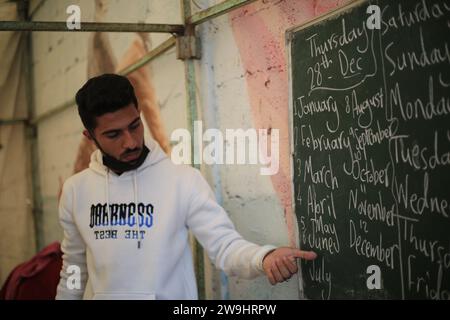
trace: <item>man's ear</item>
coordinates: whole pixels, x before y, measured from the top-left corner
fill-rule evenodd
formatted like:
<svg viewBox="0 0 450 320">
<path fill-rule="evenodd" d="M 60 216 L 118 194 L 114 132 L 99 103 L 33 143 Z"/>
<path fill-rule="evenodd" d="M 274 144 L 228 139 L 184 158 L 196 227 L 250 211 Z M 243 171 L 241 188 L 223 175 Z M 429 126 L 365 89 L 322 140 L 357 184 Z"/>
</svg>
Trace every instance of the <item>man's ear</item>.
<svg viewBox="0 0 450 320">
<path fill-rule="evenodd" d="M 84 129 L 86 130 L 83 130 L 83 135 L 90 140 L 94 140 L 93 139 L 91 135 L 88 130 Z"/>
</svg>

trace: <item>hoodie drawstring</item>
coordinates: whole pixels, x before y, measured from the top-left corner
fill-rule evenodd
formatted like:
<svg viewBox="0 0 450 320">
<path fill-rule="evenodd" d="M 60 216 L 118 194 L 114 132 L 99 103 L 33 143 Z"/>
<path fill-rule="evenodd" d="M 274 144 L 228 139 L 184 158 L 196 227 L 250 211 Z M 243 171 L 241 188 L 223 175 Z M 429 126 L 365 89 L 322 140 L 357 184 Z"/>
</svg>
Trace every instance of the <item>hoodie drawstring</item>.
<svg viewBox="0 0 450 320">
<path fill-rule="evenodd" d="M 138 242 L 137 246 L 139 250 L 141 247 L 141 238 L 139 218 L 138 209 L 138 196 L 137 177 L 136 170 L 134 170 L 133 177 L 134 198 L 135 208 L 135 218 L 138 234 Z"/>
<path fill-rule="evenodd" d="M 106 211 L 108 216 L 111 217 L 110 212 L 109 195 L 109 168 L 107 168 L 106 175 L 105 184 L 106 184 L 105 188 L 106 192 Z"/>
<path fill-rule="evenodd" d="M 133 189 L 134 193 L 135 215 L 135 226 L 137 230 L 138 235 L 137 240 L 137 249 L 141 249 L 142 246 L 141 241 L 140 227 L 138 209 L 138 193 L 137 178 L 136 169 L 133 174 Z M 105 188 L 106 192 L 106 205 L 107 215 L 110 216 L 110 207 L 109 186 L 109 168 L 107 168 L 106 175 L 105 184 L 106 184 Z"/>
</svg>

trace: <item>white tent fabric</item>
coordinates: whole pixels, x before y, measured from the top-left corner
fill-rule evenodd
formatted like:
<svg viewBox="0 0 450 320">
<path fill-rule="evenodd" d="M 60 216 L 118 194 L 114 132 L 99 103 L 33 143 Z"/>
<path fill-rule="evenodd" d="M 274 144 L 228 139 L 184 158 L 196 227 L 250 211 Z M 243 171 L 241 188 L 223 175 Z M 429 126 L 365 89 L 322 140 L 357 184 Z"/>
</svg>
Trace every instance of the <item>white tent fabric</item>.
<svg viewBox="0 0 450 320">
<path fill-rule="evenodd" d="M 29 165 L 25 127 L 23 122 L 11 125 L 0 125 L 0 285 L 2 285 L 13 268 L 31 257 L 35 252 L 34 224 L 31 209 L 32 204 L 30 183 L 31 173 L 29 169 Z M 26 34 L 19 32 L 0 32 L 0 119 L 8 119 L 25 118 L 27 114 L 26 75 Z M 0 20 L 17 20 L 17 15 L 16 3 L 0 0 Z"/>
</svg>

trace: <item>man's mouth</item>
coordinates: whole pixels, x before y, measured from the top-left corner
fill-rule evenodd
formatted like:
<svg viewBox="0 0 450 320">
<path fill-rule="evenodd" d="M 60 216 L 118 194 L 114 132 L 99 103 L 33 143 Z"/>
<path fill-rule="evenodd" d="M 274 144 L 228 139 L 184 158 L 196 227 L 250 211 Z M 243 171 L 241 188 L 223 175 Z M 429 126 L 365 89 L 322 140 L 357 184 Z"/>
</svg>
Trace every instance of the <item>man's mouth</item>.
<svg viewBox="0 0 450 320">
<path fill-rule="evenodd" d="M 122 158 L 123 160 L 128 162 L 136 160 L 139 158 L 140 152 L 142 150 L 136 150 L 136 151 L 128 153 Z"/>
</svg>

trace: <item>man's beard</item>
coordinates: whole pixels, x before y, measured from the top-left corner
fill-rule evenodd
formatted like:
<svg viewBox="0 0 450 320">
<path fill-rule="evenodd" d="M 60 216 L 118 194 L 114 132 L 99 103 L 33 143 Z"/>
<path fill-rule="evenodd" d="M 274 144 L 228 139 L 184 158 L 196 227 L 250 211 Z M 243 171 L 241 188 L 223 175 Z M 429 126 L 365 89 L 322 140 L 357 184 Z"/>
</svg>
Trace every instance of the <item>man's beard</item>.
<svg viewBox="0 0 450 320">
<path fill-rule="evenodd" d="M 130 161 L 120 161 L 104 152 L 103 153 L 103 164 L 118 174 L 120 174 L 126 171 L 134 170 L 141 166 L 145 160 L 149 151 L 149 150 L 144 144 L 141 150 L 142 150 L 138 158 L 134 160 Z M 130 153 L 132 152 L 134 151 L 130 151 Z"/>
<path fill-rule="evenodd" d="M 122 161 L 115 158 L 110 155 L 103 150 L 97 140 L 95 139 L 93 134 L 91 132 L 91 137 L 92 137 L 97 147 L 102 153 L 103 164 L 116 173 L 120 175 L 124 172 L 134 170 L 141 166 L 150 151 L 144 144 L 141 148 L 137 149 L 129 150 L 124 153 L 124 155 L 132 153 L 141 150 L 141 152 L 138 158 L 131 161 Z"/>
</svg>

